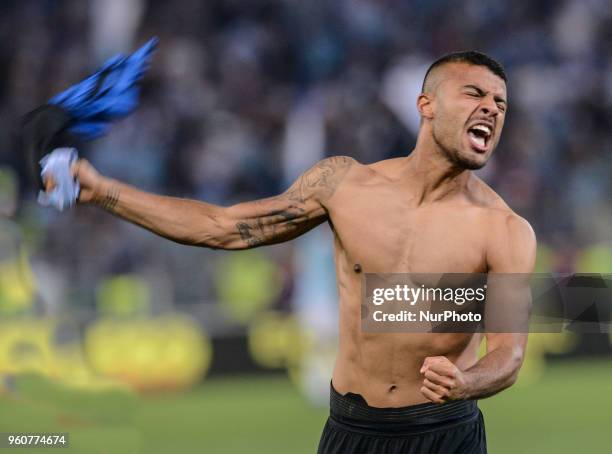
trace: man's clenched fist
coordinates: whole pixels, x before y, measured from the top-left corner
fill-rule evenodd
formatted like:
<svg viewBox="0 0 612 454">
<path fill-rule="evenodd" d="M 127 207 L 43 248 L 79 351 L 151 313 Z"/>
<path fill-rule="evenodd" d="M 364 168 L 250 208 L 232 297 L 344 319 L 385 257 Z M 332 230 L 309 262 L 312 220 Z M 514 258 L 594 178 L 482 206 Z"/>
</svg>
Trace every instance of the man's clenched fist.
<svg viewBox="0 0 612 454">
<path fill-rule="evenodd" d="M 78 180 L 81 189 L 78 200 L 79 203 L 88 203 L 93 201 L 102 192 L 101 187 L 103 182 L 103 178 L 87 160 L 83 159 L 80 159 L 73 163 L 71 169 L 72 175 Z"/>
<path fill-rule="evenodd" d="M 80 193 L 77 201 L 80 203 L 91 203 L 101 192 L 102 182 L 103 178 L 87 160 L 83 159 L 79 159 L 73 163 L 70 170 L 72 175 L 80 183 Z M 47 175 L 43 177 L 43 181 L 45 192 L 49 193 L 56 187 L 56 183 L 52 175 Z"/>
<path fill-rule="evenodd" d="M 444 356 L 426 357 L 419 372 L 424 375 L 423 384 L 420 390 L 423 395 L 432 402 L 437 403 L 443 403 L 453 400 L 464 399 L 468 397 L 468 386 L 466 374 Z"/>
</svg>

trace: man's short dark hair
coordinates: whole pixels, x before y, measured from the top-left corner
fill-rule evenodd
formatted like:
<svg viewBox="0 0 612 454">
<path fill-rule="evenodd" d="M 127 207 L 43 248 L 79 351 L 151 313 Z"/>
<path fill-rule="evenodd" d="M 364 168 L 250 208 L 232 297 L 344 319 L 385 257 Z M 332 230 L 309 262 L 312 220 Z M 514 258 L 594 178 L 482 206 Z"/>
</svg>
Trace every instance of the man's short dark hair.
<svg viewBox="0 0 612 454">
<path fill-rule="evenodd" d="M 422 92 L 424 92 L 427 79 L 433 69 L 448 63 L 454 63 L 458 62 L 470 64 L 470 65 L 483 66 L 489 69 L 494 74 L 501 78 L 505 82 L 507 82 L 507 78 L 504 70 L 501 64 L 485 54 L 477 51 L 461 51 L 447 54 L 439 58 L 431 64 L 426 73 L 423 81 Z"/>
</svg>

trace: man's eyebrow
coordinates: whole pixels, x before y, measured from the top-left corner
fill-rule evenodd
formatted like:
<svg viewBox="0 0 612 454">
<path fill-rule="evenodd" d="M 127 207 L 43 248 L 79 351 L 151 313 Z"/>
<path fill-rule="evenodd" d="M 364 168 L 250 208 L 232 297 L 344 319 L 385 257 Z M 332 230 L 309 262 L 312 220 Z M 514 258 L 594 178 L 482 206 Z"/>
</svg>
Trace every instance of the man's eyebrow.
<svg viewBox="0 0 612 454">
<path fill-rule="evenodd" d="M 479 95 L 483 96 L 487 93 L 484 90 L 477 86 L 472 84 L 468 84 L 461 87 L 463 88 L 467 88 L 474 89 Z M 496 102 L 502 102 L 507 105 L 507 101 L 501 96 L 498 95 L 493 97 Z"/>
</svg>

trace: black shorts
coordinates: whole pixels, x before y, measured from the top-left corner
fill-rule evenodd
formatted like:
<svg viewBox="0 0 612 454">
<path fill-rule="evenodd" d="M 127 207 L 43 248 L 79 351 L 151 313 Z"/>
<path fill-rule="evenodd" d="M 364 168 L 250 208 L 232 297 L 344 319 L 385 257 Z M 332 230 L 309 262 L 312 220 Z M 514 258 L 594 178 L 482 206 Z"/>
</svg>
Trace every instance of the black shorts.
<svg viewBox="0 0 612 454">
<path fill-rule="evenodd" d="M 318 449 L 318 454 L 451 454 L 481 454 L 487 452 L 483 417 L 475 401 L 457 401 L 444 404 L 427 403 L 398 408 L 377 408 L 368 406 L 361 395 L 349 393 L 343 397 L 331 386 L 330 415 L 325 426 Z"/>
</svg>

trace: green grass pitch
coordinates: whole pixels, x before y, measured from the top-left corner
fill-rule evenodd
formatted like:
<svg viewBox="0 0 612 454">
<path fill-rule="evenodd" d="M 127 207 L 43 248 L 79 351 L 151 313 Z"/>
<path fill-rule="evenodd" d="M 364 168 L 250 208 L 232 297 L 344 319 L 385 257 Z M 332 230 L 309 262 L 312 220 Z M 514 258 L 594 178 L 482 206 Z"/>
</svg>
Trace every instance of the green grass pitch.
<svg viewBox="0 0 612 454">
<path fill-rule="evenodd" d="M 169 393 L 152 396 L 141 396 L 119 391 L 96 393 L 72 391 L 37 377 L 25 377 L 16 381 L 13 391 L 0 396 L 0 432 L 70 432 L 70 447 L 62 450 L 22 449 L 17 452 L 40 453 L 56 452 L 85 454 L 190 453 L 310 454 L 315 452 L 319 437 L 328 409 L 311 407 L 285 378 L 248 377 L 208 380 L 198 388 L 186 393 Z M 612 360 L 581 360 L 550 365 L 537 383 L 518 385 L 494 397 L 480 402 L 485 418 L 490 452 L 494 454 L 589 453 L 612 452 Z"/>
</svg>

